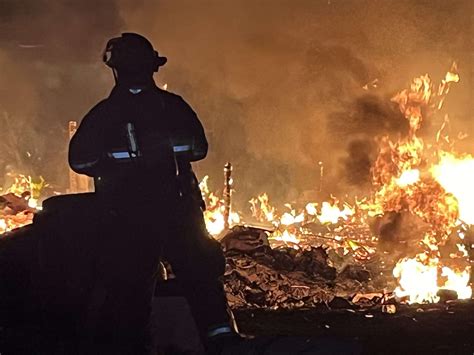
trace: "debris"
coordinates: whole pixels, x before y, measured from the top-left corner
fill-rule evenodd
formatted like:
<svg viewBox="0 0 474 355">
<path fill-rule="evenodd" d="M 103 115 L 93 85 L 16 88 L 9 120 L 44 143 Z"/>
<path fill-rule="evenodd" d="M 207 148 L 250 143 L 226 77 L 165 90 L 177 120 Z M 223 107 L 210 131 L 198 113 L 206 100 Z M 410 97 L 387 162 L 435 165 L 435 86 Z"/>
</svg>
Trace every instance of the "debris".
<svg viewBox="0 0 474 355">
<path fill-rule="evenodd" d="M 352 306 L 350 302 L 347 299 L 339 297 L 334 297 L 328 305 L 331 309 L 350 309 Z"/>
<path fill-rule="evenodd" d="M 382 308 L 382 312 L 384 313 L 391 314 L 395 314 L 397 310 L 396 305 L 392 304 L 387 304 L 389 305 L 383 305 Z"/>
<path fill-rule="evenodd" d="M 351 299 L 352 303 L 359 303 L 363 300 L 377 301 L 382 299 L 383 295 L 382 293 L 368 293 L 364 294 L 357 294 Z"/>
<path fill-rule="evenodd" d="M 331 284 L 335 279 L 337 275 L 335 268 L 330 265 L 326 251 L 320 247 L 296 250 L 292 248 L 286 247 L 271 249 L 268 245 L 266 231 L 253 227 L 235 227 L 221 240 L 227 260 L 227 267 L 224 277 L 225 289 L 228 295 L 230 305 L 234 307 L 283 308 L 313 307 L 319 304 L 328 303 L 334 299 L 334 294 L 331 290 Z M 344 299 L 345 307 L 351 305 Z"/>
<path fill-rule="evenodd" d="M 458 299 L 458 295 L 456 291 L 446 289 L 442 289 L 437 292 L 437 296 L 440 297 L 440 303 L 445 303 L 448 301 L 456 300 Z"/>
<path fill-rule="evenodd" d="M 365 269 L 365 267 L 358 265 L 347 265 L 341 272 L 339 276 L 339 277 L 344 278 L 346 278 L 356 280 L 362 282 L 366 282 L 370 280 L 371 275 L 369 271 Z"/>
</svg>

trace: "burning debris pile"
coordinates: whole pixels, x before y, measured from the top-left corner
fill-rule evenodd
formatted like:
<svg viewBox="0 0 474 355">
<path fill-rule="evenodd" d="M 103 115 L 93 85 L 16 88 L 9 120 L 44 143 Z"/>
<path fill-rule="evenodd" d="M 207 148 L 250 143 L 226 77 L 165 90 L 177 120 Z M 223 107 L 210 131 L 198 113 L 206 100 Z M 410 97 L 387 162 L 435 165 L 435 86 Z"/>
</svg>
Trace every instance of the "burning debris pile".
<svg viewBox="0 0 474 355">
<path fill-rule="evenodd" d="M 47 185 L 42 177 L 38 182 L 33 181 L 32 178 L 23 175 L 19 175 L 13 178 L 13 183 L 4 191 L 0 190 L 0 235 L 13 229 L 32 223 L 34 213 L 38 206 L 38 201 L 41 190 Z"/>
<path fill-rule="evenodd" d="M 329 278 L 326 272 L 323 284 L 319 283 L 316 291 L 313 286 L 314 281 L 321 278 L 323 268 L 319 262 L 317 270 L 310 271 L 305 268 L 316 260 L 327 260 L 326 267 L 332 267 L 333 259 L 350 257 L 354 265 L 378 265 L 379 271 L 373 275 L 384 274 L 385 268 L 390 268 L 397 283 L 393 293 L 401 300 L 410 303 L 427 303 L 438 302 L 442 293 L 447 290 L 453 291 L 458 299 L 471 299 L 470 275 L 471 269 L 468 251 L 471 247 L 469 232 L 474 221 L 474 192 L 471 182 L 474 178 L 474 158 L 470 155 L 456 152 L 454 140 L 446 133 L 449 120 L 447 116 L 433 141 L 425 141 L 418 135 L 422 123 L 440 111 L 452 84 L 460 81 L 455 63 L 439 85 L 435 86 L 427 74 L 414 79 L 409 88 L 400 92 L 392 99 L 407 120 L 409 128 L 407 136 L 394 141 L 388 135 L 380 138 L 379 153 L 372 170 L 374 192 L 369 196 L 349 204 L 334 200 L 308 204 L 300 211 L 287 204 L 288 211 L 280 214 L 270 205 L 268 196 L 264 194 L 250 200 L 253 219 L 267 224 L 269 245 L 274 249 L 265 248 L 250 258 L 246 250 L 236 259 L 234 252 L 228 251 L 230 271 L 226 274 L 228 290 L 236 304 L 246 301 L 248 305 L 255 305 L 257 299 L 271 307 L 311 304 L 318 296 L 323 301 L 337 294 L 334 281 L 336 274 Z M 210 225 L 221 218 L 222 202 L 214 194 L 207 220 Z M 375 278 L 367 277 L 364 288 L 369 289 Z M 278 287 L 269 290 L 269 285 L 278 283 L 282 284 L 284 292 Z M 209 230 L 216 236 L 225 233 L 223 229 Z M 298 277 L 284 276 L 285 272 L 300 273 Z M 312 262 L 299 262 L 310 254 Z M 386 277 L 384 289 L 390 285 L 389 277 Z M 275 303 L 269 302 L 269 294 L 273 294 Z M 323 252 L 326 257 L 313 253 L 317 250 Z M 268 268 L 279 272 L 272 275 Z M 266 278 L 270 279 L 263 284 L 259 281 Z M 227 241 L 234 232 L 223 238 Z M 291 249 L 281 250 L 282 245 Z M 236 220 L 244 220 L 238 214 Z M 332 254 L 337 258 L 327 258 Z"/>
<path fill-rule="evenodd" d="M 274 308 L 285 307 L 312 306 L 324 302 L 328 302 L 331 298 L 331 293 L 323 284 L 334 281 L 336 274 L 336 269 L 328 265 L 326 252 L 321 247 L 302 250 L 287 248 L 270 248 L 265 231 L 253 228 L 236 227 L 222 240 L 228 263 L 226 272 L 224 277 L 226 290 L 230 304 L 234 307 L 244 306 Z"/>
<path fill-rule="evenodd" d="M 375 282 L 378 276 L 372 277 L 372 264 L 363 265 L 354 260 L 352 255 L 346 258 L 334 255 L 332 257 L 337 263 L 331 261 L 327 251 L 332 250 L 327 246 L 309 246 L 297 248 L 293 248 L 278 246 L 271 247 L 268 238 L 268 232 L 258 228 L 236 226 L 221 240 L 227 259 L 227 269 L 224 276 L 225 286 L 229 302 L 233 308 L 247 307 L 277 309 L 283 308 L 287 309 L 317 307 L 323 305 L 330 307 L 341 298 L 349 299 L 357 303 L 361 295 L 376 289 Z M 358 294 L 354 301 L 354 293 Z"/>
</svg>

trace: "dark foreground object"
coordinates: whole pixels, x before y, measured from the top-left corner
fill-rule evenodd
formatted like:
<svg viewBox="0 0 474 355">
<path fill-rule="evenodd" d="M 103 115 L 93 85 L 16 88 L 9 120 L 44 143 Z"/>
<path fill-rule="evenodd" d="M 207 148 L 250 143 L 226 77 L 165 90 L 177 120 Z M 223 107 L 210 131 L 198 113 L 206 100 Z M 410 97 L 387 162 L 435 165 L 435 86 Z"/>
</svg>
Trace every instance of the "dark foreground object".
<svg viewBox="0 0 474 355">
<path fill-rule="evenodd" d="M 383 314 L 380 309 L 364 310 L 355 311 L 351 309 L 336 309 L 278 310 L 274 311 L 264 310 L 237 310 L 235 314 L 241 331 L 259 337 L 278 336 L 287 338 L 287 342 L 295 342 L 294 337 L 298 337 L 301 343 L 303 336 L 312 342 L 317 338 L 325 340 L 340 339 L 346 342 L 354 341 L 359 346 L 362 354 L 418 354 L 422 353 L 441 354 L 472 354 L 474 350 L 474 301 L 462 302 L 458 301 L 447 305 L 400 306 L 396 314 Z"/>
<path fill-rule="evenodd" d="M 262 355 L 283 354 L 472 354 L 474 350 L 474 338 L 472 334 L 474 327 L 474 301 L 466 302 L 456 301 L 448 304 L 399 306 L 396 314 L 385 314 L 378 308 L 356 310 L 348 308 L 333 309 L 319 308 L 292 310 L 258 310 L 242 309 L 235 311 L 240 330 L 245 334 L 255 335 L 255 339 L 226 346 L 223 354 L 231 355 L 236 354 Z M 11 329 L 5 328 L 0 331 L 0 348 L 2 354 L 34 354 L 39 347 L 44 348 L 48 342 L 55 343 L 55 335 L 51 334 L 46 339 L 39 329 Z M 178 343 L 182 343 L 183 336 L 189 340 L 191 333 L 189 333 L 190 318 L 181 316 L 173 311 L 168 316 L 160 317 L 165 321 L 165 329 L 178 332 Z M 170 335 L 160 330 L 158 334 L 165 335 L 168 340 Z M 185 354 L 202 354 L 193 351 Z M 67 353 L 61 352 L 54 352 L 62 355 Z"/>
</svg>

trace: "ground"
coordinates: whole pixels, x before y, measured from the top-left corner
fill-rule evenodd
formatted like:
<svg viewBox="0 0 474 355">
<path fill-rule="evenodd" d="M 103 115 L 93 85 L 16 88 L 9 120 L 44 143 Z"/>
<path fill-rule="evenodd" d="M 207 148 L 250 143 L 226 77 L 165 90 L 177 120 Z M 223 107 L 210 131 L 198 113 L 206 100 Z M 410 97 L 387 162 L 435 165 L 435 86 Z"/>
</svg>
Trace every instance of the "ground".
<svg viewBox="0 0 474 355">
<path fill-rule="evenodd" d="M 330 337 L 336 339 L 352 339 L 361 346 L 363 353 L 370 354 L 418 354 L 422 353 L 441 354 L 474 354 L 474 338 L 472 334 L 474 327 L 474 302 L 463 302 L 458 301 L 447 304 L 438 305 L 408 306 L 399 306 L 395 314 L 382 313 L 380 307 L 371 310 L 335 309 L 322 308 L 317 309 L 285 310 L 259 310 L 242 309 L 235 312 L 238 323 L 242 332 L 258 336 L 267 336 Z"/>
</svg>

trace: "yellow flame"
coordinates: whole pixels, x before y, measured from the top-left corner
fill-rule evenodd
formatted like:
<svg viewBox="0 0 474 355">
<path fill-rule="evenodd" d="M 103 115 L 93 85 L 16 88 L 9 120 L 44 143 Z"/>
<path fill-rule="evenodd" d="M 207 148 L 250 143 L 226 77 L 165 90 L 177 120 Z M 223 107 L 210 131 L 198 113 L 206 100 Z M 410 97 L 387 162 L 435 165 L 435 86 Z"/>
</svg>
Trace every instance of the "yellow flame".
<svg viewBox="0 0 474 355">
<path fill-rule="evenodd" d="M 317 215 L 317 204 L 315 203 L 311 203 L 310 201 L 305 207 L 306 213 L 311 216 L 313 216 Z"/>
<path fill-rule="evenodd" d="M 438 290 L 437 281 L 437 260 L 430 260 L 427 264 L 416 259 L 405 258 L 399 261 L 393 271 L 393 275 L 399 280 L 399 285 L 394 292 L 399 297 L 409 297 L 408 303 L 431 303 L 438 302 L 439 298 L 437 295 Z"/>
<path fill-rule="evenodd" d="M 458 203 L 459 213 L 459 219 L 468 224 L 474 224 L 474 158 L 469 155 L 459 158 L 450 153 L 443 153 L 439 162 L 431 168 L 431 172 L 434 177 L 446 191 L 454 195 Z"/>
<path fill-rule="evenodd" d="M 438 279 L 439 265 L 439 260 L 436 258 L 429 258 L 421 254 L 414 258 L 405 258 L 399 261 L 393 271 L 393 275 L 399 280 L 399 285 L 395 290 L 395 294 L 399 297 L 408 297 L 408 303 L 433 303 L 439 301 L 438 290 L 445 289 L 455 291 L 460 299 L 469 299 L 472 295 L 472 290 L 469 285 L 470 273 L 470 267 L 468 266 L 462 270 L 454 270 L 446 266 L 441 268 L 441 276 L 447 278 L 443 285 L 439 286 L 440 280 Z"/>
<path fill-rule="evenodd" d="M 443 267 L 441 275 L 447 277 L 447 280 L 442 288 L 445 289 L 456 291 L 459 299 L 467 299 L 471 298 L 472 294 L 472 290 L 469 285 L 470 277 L 470 267 L 466 267 L 463 271 L 455 271 L 447 267 Z"/>
<path fill-rule="evenodd" d="M 333 205 L 326 201 L 322 203 L 321 214 L 317 217 L 321 223 L 330 223 L 334 224 L 338 223 L 339 219 L 347 220 L 349 216 L 354 215 L 354 210 L 349 207 L 346 204 L 342 210 L 335 204 Z"/>
<path fill-rule="evenodd" d="M 281 233 L 277 232 L 273 234 L 272 238 L 278 241 L 282 241 L 285 243 L 295 244 L 299 244 L 301 242 L 300 241 L 296 235 L 292 233 L 291 233 L 287 230 L 285 230 Z"/>
<path fill-rule="evenodd" d="M 304 221 L 304 213 L 299 213 L 301 214 L 294 216 L 296 215 L 286 212 L 281 216 L 280 220 L 280 224 L 288 226 L 289 225 L 300 223 Z"/>
<path fill-rule="evenodd" d="M 5 233 L 8 229 L 7 223 L 6 223 L 5 219 L 1 218 L 0 219 L 0 234 L 1 234 Z"/>
<path fill-rule="evenodd" d="M 199 187 L 203 198 L 206 203 L 206 209 L 204 212 L 204 217 L 207 230 L 214 237 L 219 236 L 225 229 L 225 207 L 224 200 L 220 198 L 214 193 L 210 191 L 208 184 L 209 176 L 206 175 L 199 183 Z M 241 222 L 241 218 L 239 213 L 230 210 L 229 217 L 229 226 L 231 227 Z"/>
<path fill-rule="evenodd" d="M 409 185 L 413 185 L 414 184 L 420 180 L 420 171 L 417 169 L 411 169 L 403 172 L 400 177 L 396 180 L 396 183 L 401 187 L 405 187 Z"/>
</svg>

